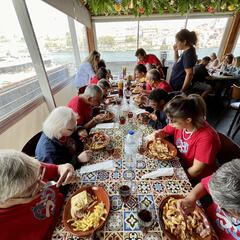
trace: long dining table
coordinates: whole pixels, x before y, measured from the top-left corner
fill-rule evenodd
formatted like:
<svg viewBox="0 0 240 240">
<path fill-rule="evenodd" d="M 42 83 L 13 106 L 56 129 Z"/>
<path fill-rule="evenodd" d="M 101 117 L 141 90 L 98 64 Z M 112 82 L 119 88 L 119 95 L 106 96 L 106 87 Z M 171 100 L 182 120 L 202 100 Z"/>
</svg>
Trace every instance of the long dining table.
<svg viewBox="0 0 240 240">
<path fill-rule="evenodd" d="M 91 129 L 91 133 L 101 131 L 108 135 L 114 148 L 113 153 L 109 153 L 105 150 L 97 151 L 93 152 L 92 160 L 88 164 L 97 163 L 112 160 L 116 163 L 116 170 L 104 170 L 85 173 L 80 176 L 77 183 L 72 184 L 66 197 L 66 201 L 70 198 L 75 191 L 87 185 L 96 185 L 102 187 L 108 194 L 110 201 L 110 212 L 107 220 L 102 228 L 96 232 L 97 239 L 116 240 L 160 240 L 167 239 L 163 234 L 159 221 L 158 210 L 159 212 L 159 203 L 164 196 L 172 194 L 187 195 L 191 189 L 191 185 L 186 174 L 181 165 L 178 156 L 169 161 L 156 159 L 147 154 L 136 154 L 136 168 L 131 170 L 126 167 L 126 163 L 124 157 L 124 143 L 127 132 L 132 129 L 143 134 L 143 139 L 145 146 L 149 139 L 148 136 L 153 133 L 154 129 L 146 125 L 139 123 L 136 118 L 136 113 L 132 121 L 128 121 L 123 125 L 118 125 L 118 117 L 114 118 L 115 123 L 112 128 L 95 128 Z M 155 213 L 156 218 L 152 226 L 147 231 L 142 231 L 138 223 L 137 210 L 140 203 L 152 209 Z M 83 238 L 79 238 L 74 236 L 65 229 L 62 220 L 63 207 L 62 212 L 58 220 L 52 239 L 56 240 L 59 239 L 65 240 L 76 239 L 92 239 L 91 236 Z M 173 176 L 165 177 L 159 177 L 155 179 L 142 179 L 141 177 L 145 174 L 160 168 L 170 168 L 171 166 L 174 171 Z M 132 192 L 128 202 L 123 202 L 119 194 L 119 186 L 131 180 Z M 139 108 L 133 103 L 127 108 L 135 111 Z M 117 104 L 113 107 L 118 108 Z M 78 174 L 81 171 L 77 170 Z"/>
</svg>

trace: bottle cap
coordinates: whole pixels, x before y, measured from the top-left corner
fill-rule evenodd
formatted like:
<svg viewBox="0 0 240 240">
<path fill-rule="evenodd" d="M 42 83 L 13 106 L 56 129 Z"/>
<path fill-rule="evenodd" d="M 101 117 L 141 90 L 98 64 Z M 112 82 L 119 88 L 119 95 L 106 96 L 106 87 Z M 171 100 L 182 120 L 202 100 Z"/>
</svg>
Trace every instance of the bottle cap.
<svg viewBox="0 0 240 240">
<path fill-rule="evenodd" d="M 133 129 L 132 131 L 131 129 L 129 132 L 130 135 L 133 135 L 134 133 Z"/>
</svg>

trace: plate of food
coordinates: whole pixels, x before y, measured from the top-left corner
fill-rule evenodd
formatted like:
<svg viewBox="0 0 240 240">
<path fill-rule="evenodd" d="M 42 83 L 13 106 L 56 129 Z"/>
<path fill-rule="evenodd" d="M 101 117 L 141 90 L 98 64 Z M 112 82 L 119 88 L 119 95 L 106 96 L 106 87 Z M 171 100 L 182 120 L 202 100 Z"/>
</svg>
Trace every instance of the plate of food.
<svg viewBox="0 0 240 240">
<path fill-rule="evenodd" d="M 117 88 L 113 89 L 111 89 L 110 93 L 113 94 L 118 94 L 119 92 Z"/>
<path fill-rule="evenodd" d="M 104 99 L 104 103 L 107 104 L 115 103 L 116 102 L 116 98 L 114 97 L 107 97 Z"/>
<path fill-rule="evenodd" d="M 151 118 L 151 116 L 150 118 L 151 114 L 146 112 L 147 113 L 139 113 L 137 116 L 137 121 L 141 124 L 148 124 L 148 122 Z"/>
<path fill-rule="evenodd" d="M 99 132 L 91 134 L 85 139 L 87 140 L 84 144 L 86 149 L 99 150 L 100 150 L 106 147 L 110 142 L 110 137 L 103 132 Z"/>
<path fill-rule="evenodd" d="M 148 152 L 152 157 L 163 160 L 170 160 L 177 156 L 177 150 L 175 146 L 168 141 L 164 139 L 158 139 L 156 140 L 152 140 L 148 142 L 147 146 Z"/>
<path fill-rule="evenodd" d="M 133 100 L 137 103 L 142 103 L 147 101 L 148 100 L 146 96 L 143 96 L 139 95 L 133 98 Z"/>
<path fill-rule="evenodd" d="M 138 86 L 136 87 L 132 90 L 132 94 L 138 94 L 142 92 L 142 88 Z"/>
<path fill-rule="evenodd" d="M 115 117 L 114 113 L 107 111 L 105 114 L 105 120 L 103 121 L 104 123 L 109 122 L 111 122 L 114 118 Z"/>
<path fill-rule="evenodd" d="M 169 195 L 161 199 L 159 210 L 159 220 L 162 227 L 164 233 L 167 237 L 170 240 L 212 240 L 213 231 L 209 220 L 204 211 L 197 205 L 195 209 L 190 215 L 184 216 L 178 208 L 177 205 L 177 199 L 181 199 L 185 196 L 177 195 Z"/>
<path fill-rule="evenodd" d="M 107 194 L 102 187 L 94 186 L 85 186 L 74 193 L 72 197 L 68 200 L 64 208 L 63 217 L 63 222 L 65 227 L 67 231 L 76 236 L 81 237 L 89 236 L 95 231 L 101 228 L 106 220 L 108 216 L 110 209 L 110 203 L 109 198 Z"/>
</svg>

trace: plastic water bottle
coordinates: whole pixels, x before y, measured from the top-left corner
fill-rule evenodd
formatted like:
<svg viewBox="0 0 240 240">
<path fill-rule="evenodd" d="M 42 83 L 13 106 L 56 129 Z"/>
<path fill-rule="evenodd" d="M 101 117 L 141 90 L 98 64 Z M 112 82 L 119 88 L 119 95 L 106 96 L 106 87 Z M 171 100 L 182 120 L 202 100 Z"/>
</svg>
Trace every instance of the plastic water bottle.
<svg viewBox="0 0 240 240">
<path fill-rule="evenodd" d="M 136 166 L 136 160 L 137 148 L 138 142 L 136 138 L 135 137 L 134 132 L 135 131 L 131 130 L 126 137 L 124 150 L 125 154 L 125 159 L 126 167 L 129 169 L 134 169 Z"/>
</svg>

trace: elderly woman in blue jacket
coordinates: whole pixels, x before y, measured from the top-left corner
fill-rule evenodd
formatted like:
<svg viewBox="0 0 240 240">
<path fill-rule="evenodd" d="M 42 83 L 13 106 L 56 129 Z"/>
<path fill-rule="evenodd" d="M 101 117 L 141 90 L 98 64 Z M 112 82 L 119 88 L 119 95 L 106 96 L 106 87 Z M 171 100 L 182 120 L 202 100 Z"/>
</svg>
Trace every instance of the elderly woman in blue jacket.
<svg viewBox="0 0 240 240">
<path fill-rule="evenodd" d="M 76 120 L 76 114 L 69 107 L 61 106 L 53 110 L 43 124 L 43 132 L 40 138 L 36 148 L 35 154 L 37 159 L 42 162 L 55 164 L 58 165 L 66 163 L 71 163 L 75 169 L 80 168 L 82 163 L 90 161 L 91 150 L 83 151 L 83 144 L 81 140 L 80 141 L 81 136 L 86 136 L 87 132 L 80 127 L 77 127 Z"/>
</svg>

